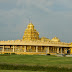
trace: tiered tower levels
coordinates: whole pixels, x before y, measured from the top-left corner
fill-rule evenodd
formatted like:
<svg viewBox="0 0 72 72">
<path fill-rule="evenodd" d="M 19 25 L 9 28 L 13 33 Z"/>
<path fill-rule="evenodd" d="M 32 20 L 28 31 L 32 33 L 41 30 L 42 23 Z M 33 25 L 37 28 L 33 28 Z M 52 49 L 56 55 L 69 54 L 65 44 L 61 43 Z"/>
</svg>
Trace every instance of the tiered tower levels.
<svg viewBox="0 0 72 72">
<path fill-rule="evenodd" d="M 23 40 L 29 40 L 27 41 L 34 40 L 39 40 L 39 32 L 36 31 L 36 29 L 34 29 L 34 26 L 31 22 L 27 27 L 27 28 L 24 33 Z"/>
</svg>

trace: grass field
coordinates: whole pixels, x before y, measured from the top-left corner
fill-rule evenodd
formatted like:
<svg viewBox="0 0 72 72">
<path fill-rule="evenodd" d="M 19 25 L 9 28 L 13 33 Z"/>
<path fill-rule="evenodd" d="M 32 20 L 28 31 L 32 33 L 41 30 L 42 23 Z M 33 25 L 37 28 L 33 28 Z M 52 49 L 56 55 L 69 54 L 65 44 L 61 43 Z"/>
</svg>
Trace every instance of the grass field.
<svg viewBox="0 0 72 72">
<path fill-rule="evenodd" d="M 18 70 L 0 70 L 0 72 L 46 72 L 44 71 L 30 71 Z"/>
<path fill-rule="evenodd" d="M 72 72 L 72 57 L 61 57 L 51 56 L 37 55 L 0 55 L 0 68 L 2 64 L 6 64 L 11 65 L 9 64 L 14 65 L 15 65 L 15 67 L 19 65 L 19 66 L 23 65 L 21 66 L 26 65 L 25 67 L 29 66 L 28 67 L 28 69 L 30 69 L 30 70 L 30 71 L 22 71 L 18 71 L 21 72 L 33 72 L 33 71 L 31 71 L 32 70 L 31 69 L 32 68 L 36 68 L 37 70 L 37 66 L 39 71 L 38 72 L 42 71 L 41 70 L 42 67 L 42 70 L 46 70 L 44 69 L 48 70 L 46 69 L 51 70 L 47 72 L 58 72 L 56 71 L 61 72 L 67 72 L 65 71 L 70 72 Z M 25 70 L 27 70 L 26 68 Z M 4 72 L 3 70 L 2 72 Z"/>
<path fill-rule="evenodd" d="M 30 71 L 18 70 L 0 70 L 0 72 L 46 72 L 44 71 Z"/>
</svg>

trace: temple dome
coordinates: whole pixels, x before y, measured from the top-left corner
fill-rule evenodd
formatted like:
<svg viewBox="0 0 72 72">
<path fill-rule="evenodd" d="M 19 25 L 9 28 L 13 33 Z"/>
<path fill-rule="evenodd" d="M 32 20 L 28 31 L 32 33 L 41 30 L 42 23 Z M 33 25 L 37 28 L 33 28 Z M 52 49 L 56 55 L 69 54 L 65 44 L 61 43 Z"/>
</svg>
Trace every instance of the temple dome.
<svg viewBox="0 0 72 72">
<path fill-rule="evenodd" d="M 60 42 L 60 39 L 59 38 L 55 36 L 54 39 L 53 37 L 51 41 L 56 42 Z"/>
<path fill-rule="evenodd" d="M 34 25 L 31 23 L 29 23 L 27 27 L 29 29 L 34 29 Z"/>
</svg>

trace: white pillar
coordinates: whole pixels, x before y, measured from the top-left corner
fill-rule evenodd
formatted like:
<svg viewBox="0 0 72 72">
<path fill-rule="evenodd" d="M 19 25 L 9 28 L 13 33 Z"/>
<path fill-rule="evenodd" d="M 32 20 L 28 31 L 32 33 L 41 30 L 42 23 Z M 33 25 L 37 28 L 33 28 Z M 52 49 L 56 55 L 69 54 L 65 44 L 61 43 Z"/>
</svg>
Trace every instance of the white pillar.
<svg viewBox="0 0 72 72">
<path fill-rule="evenodd" d="M 36 46 L 36 52 L 38 52 L 38 46 Z"/>
<path fill-rule="evenodd" d="M 5 48 L 4 44 L 3 47 L 2 52 L 4 52 L 4 46 Z"/>
<path fill-rule="evenodd" d="M 43 48 L 41 45 L 41 53 Z"/>
<path fill-rule="evenodd" d="M 67 48 L 65 48 L 65 54 L 67 54 Z"/>
<path fill-rule="evenodd" d="M 49 47 L 47 47 L 47 54 L 49 54 Z"/>
<path fill-rule="evenodd" d="M 31 45 L 30 48 L 31 50 Z"/>
<path fill-rule="evenodd" d="M 15 48 L 13 45 L 13 51 L 14 53 L 14 48 Z"/>
<path fill-rule="evenodd" d="M 24 46 L 24 52 L 26 52 L 26 46 Z"/>
<path fill-rule="evenodd" d="M 32 52 L 32 49 L 30 45 L 30 52 Z"/>
<path fill-rule="evenodd" d="M 61 49 L 61 55 L 62 53 L 62 47 Z"/>
<path fill-rule="evenodd" d="M 59 46 L 57 49 L 57 53 L 59 53 Z"/>
</svg>

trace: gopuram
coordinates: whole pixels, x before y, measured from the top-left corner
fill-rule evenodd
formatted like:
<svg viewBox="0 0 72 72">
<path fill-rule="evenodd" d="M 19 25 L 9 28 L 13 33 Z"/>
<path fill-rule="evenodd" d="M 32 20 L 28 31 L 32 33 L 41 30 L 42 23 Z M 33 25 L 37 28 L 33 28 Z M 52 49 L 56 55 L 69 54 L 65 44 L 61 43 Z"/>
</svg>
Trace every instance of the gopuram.
<svg viewBox="0 0 72 72">
<path fill-rule="evenodd" d="M 69 43 L 61 42 L 59 38 L 57 37 L 52 38 L 51 40 L 45 37 L 40 38 L 39 35 L 39 31 L 38 33 L 36 29 L 35 29 L 33 24 L 31 23 L 29 23 L 26 30 L 25 31 L 22 39 L 20 40 L 13 40 L 3 41 L 5 40 L 1 41 L 0 42 L 0 54 L 8 53 L 23 54 L 32 54 L 30 55 L 37 54 L 72 54 L 72 43 Z"/>
</svg>

